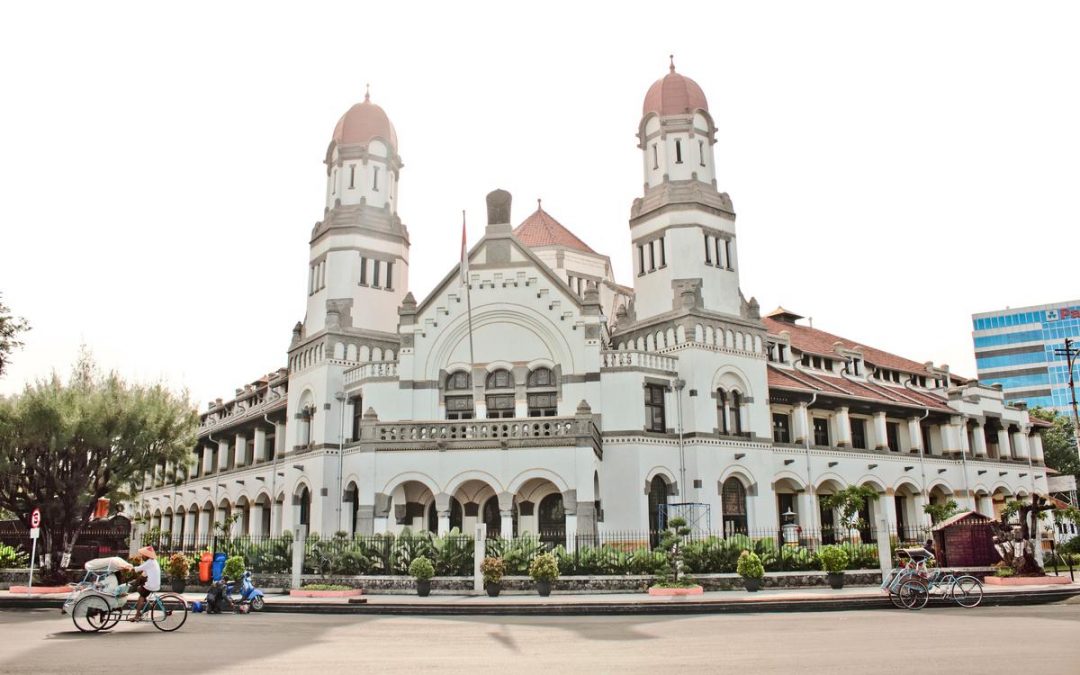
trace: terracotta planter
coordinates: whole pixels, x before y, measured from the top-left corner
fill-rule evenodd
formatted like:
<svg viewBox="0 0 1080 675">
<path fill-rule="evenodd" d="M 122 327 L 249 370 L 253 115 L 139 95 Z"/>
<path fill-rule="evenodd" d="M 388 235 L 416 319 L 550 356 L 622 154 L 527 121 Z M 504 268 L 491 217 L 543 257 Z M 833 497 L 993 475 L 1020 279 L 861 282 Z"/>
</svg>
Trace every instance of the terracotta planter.
<svg viewBox="0 0 1080 675">
<path fill-rule="evenodd" d="M 297 597 L 326 598 L 343 598 L 359 596 L 363 594 L 363 589 L 335 590 L 306 590 L 302 589 L 291 589 L 289 592 L 290 596 Z"/>
<path fill-rule="evenodd" d="M 489 582 L 485 584 L 485 589 L 489 597 L 498 597 L 500 593 L 501 589 L 501 583 L 497 582 Z"/>
<path fill-rule="evenodd" d="M 761 588 L 762 578 L 743 578 L 744 588 L 749 592 L 756 592 Z"/>
<path fill-rule="evenodd" d="M 431 579 L 416 579 L 416 585 L 417 595 L 420 597 L 428 597 L 431 590 Z"/>
<path fill-rule="evenodd" d="M 699 595 L 703 594 L 703 586 L 695 586 L 679 588 L 664 588 L 663 587 L 649 587 L 648 594 L 652 596 L 682 596 Z"/>
<path fill-rule="evenodd" d="M 552 580 L 543 579 L 541 580 L 536 580 L 536 589 L 539 595 L 543 597 L 547 597 L 551 595 L 551 590 Z"/>
<path fill-rule="evenodd" d="M 830 587 L 837 590 L 842 589 L 844 585 L 845 577 L 844 572 L 830 573 L 825 574 Z"/>
</svg>

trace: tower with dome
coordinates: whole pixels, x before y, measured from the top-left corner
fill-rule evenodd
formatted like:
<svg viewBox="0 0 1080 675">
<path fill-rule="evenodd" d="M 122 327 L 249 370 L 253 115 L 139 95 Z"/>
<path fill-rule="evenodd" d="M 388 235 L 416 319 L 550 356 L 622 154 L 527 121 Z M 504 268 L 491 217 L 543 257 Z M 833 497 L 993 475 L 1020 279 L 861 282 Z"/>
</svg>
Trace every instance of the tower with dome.
<svg viewBox="0 0 1080 675">
<path fill-rule="evenodd" d="M 808 325 L 798 313 L 782 308 L 763 315 L 756 299 L 742 291 L 734 207 L 716 179 L 717 126 L 702 87 L 672 64 L 646 91 L 637 136 L 643 172 L 642 191 L 630 207 L 631 250 L 602 253 L 540 201 L 522 220 L 514 219 L 512 195 L 498 189 L 489 194 L 484 236 L 469 251 L 466 275 L 448 254 L 446 276 L 425 298 L 409 292 L 409 233 L 399 216 L 398 185 L 403 167 L 396 131 L 386 112 L 367 95 L 338 119 L 325 155 L 327 184 L 322 218 L 310 232 L 306 313 L 294 326 L 284 366 L 207 405 L 189 463 L 150 473 L 132 508 L 183 546 L 205 542 L 216 522 L 233 522 L 235 532 L 262 538 L 300 529 L 322 535 L 460 531 L 507 538 L 532 533 L 548 545 L 604 542 L 606 537 L 639 533 L 644 543 L 675 512 L 688 516 L 698 533 L 796 536 L 806 544 L 835 540 L 836 517 L 825 498 L 849 485 L 870 486 L 880 497 L 864 506 L 864 521 L 905 534 L 929 524 L 924 506 L 951 500 L 991 515 L 1010 498 L 1047 490 L 1039 423 L 1021 407 L 1005 405 L 1001 392 L 926 361 L 908 359 Z M 610 255 L 631 256 L 634 274 L 628 285 L 614 278 Z"/>
</svg>

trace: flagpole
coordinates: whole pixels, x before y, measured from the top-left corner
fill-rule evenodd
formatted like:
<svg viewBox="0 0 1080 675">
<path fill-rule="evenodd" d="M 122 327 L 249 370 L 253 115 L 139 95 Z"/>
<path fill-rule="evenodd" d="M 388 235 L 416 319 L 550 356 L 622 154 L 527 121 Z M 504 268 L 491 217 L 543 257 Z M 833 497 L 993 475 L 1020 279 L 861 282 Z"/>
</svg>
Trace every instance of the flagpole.
<svg viewBox="0 0 1080 675">
<path fill-rule="evenodd" d="M 461 270 L 462 281 L 465 285 L 467 304 L 468 334 L 469 342 L 470 368 L 470 380 L 472 376 L 472 369 L 475 365 L 474 347 L 473 340 L 473 329 L 471 303 L 471 285 L 468 275 L 468 256 L 466 240 L 465 209 L 462 212 L 462 237 Z"/>
</svg>

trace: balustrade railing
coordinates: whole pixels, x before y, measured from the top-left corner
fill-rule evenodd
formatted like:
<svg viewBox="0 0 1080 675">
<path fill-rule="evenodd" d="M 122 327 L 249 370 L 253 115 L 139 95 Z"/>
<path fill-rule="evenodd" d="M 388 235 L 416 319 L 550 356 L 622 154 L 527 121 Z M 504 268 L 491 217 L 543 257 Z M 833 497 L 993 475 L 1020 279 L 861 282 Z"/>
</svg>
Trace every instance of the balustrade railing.
<svg viewBox="0 0 1080 675">
<path fill-rule="evenodd" d="M 347 385 L 357 383 L 367 379 L 381 377 L 396 377 L 398 374 L 398 363 L 395 361 L 376 361 L 363 363 L 344 372 L 344 383 Z"/>
<path fill-rule="evenodd" d="M 602 368 L 631 368 L 636 367 L 672 371 L 677 371 L 677 358 L 646 351 L 629 350 L 602 351 Z"/>
</svg>

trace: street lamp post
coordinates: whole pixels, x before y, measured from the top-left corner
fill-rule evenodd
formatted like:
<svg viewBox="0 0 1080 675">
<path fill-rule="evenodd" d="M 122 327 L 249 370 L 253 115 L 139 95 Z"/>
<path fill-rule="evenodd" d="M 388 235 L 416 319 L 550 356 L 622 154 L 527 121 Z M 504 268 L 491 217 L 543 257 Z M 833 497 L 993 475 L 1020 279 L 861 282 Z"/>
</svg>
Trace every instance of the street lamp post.
<svg viewBox="0 0 1080 675">
<path fill-rule="evenodd" d="M 339 423 L 339 455 L 337 479 L 337 522 L 335 531 L 342 529 L 343 497 L 343 466 L 344 444 L 344 416 L 346 395 L 343 391 L 335 392 L 335 398 L 338 402 L 340 410 Z"/>
<path fill-rule="evenodd" d="M 1068 370 L 1071 399 L 1071 404 L 1073 415 L 1073 429 L 1077 452 L 1080 456 L 1080 413 L 1078 410 L 1074 378 L 1074 369 L 1077 358 L 1080 353 L 1080 349 L 1074 347 L 1074 341 L 1070 338 L 1065 338 L 1064 344 L 1064 348 L 1055 348 L 1056 355 L 1065 357 Z"/>
</svg>

